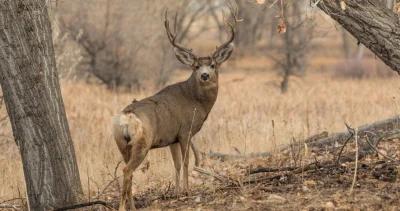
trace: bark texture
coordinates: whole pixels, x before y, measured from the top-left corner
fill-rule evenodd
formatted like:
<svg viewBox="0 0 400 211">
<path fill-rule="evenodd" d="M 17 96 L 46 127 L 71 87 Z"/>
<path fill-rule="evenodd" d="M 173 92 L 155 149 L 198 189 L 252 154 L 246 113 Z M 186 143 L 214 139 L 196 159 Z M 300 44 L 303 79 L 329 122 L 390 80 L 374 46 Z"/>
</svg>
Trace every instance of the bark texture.
<svg viewBox="0 0 400 211">
<path fill-rule="evenodd" d="M 339 23 L 357 39 L 368 48 L 392 69 L 400 74 L 400 20 L 399 15 L 396 14 L 391 10 L 381 5 L 379 1 L 373 0 L 344 0 L 346 7 L 341 9 L 340 0 L 321 0 L 318 4 L 319 8 Z"/>
<path fill-rule="evenodd" d="M 45 0 L 0 0 L 0 81 L 8 113 L 12 126 L 13 133 L 21 155 L 29 202 L 30 210 L 47 210 L 77 202 L 82 192 L 76 159 L 67 121 L 59 85 L 52 39 L 51 27 Z"/>
</svg>

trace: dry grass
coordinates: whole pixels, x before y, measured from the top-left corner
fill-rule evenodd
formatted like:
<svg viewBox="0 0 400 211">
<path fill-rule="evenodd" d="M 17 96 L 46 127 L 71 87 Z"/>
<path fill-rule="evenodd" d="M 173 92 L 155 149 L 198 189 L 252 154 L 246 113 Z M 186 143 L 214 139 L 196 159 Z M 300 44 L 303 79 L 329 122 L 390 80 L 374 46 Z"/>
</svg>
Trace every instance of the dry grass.
<svg viewBox="0 0 400 211">
<path fill-rule="evenodd" d="M 203 151 L 211 150 L 225 152 L 233 152 L 235 146 L 242 153 L 246 153 L 272 150 L 274 146 L 286 143 L 293 137 L 303 137 L 326 130 L 331 131 L 340 131 L 344 129 L 344 122 L 354 125 L 365 123 L 385 118 L 400 113 L 400 85 L 397 78 L 355 80 L 341 79 L 333 79 L 326 75 L 313 74 L 301 79 L 293 78 L 289 92 L 282 96 L 279 89 L 279 78 L 273 74 L 258 72 L 233 72 L 221 72 L 221 88 L 217 102 L 202 130 L 196 135 L 194 140 Z M 141 92 L 113 92 L 101 86 L 64 82 L 62 88 L 66 109 L 78 160 L 82 180 L 86 194 L 90 190 L 91 194 L 103 187 L 106 182 L 110 180 L 116 164 L 122 159 L 111 136 L 110 123 L 112 115 L 119 111 L 134 98 L 140 99 L 155 92 L 151 89 Z M 13 141 L 1 141 L 2 151 L 0 158 L 0 200 L 19 196 L 18 192 L 24 192 L 23 172 L 17 148 Z M 172 161 L 167 148 L 151 151 L 147 158 L 150 164 L 149 171 L 136 171 L 134 175 L 134 187 L 141 189 L 156 184 L 169 182 L 173 180 Z M 9 126 L 1 129 L 7 134 L 11 135 Z M 176 80 L 186 77 L 186 73 L 177 75 Z M 272 119 L 275 123 L 274 132 L 272 126 Z"/>
</svg>

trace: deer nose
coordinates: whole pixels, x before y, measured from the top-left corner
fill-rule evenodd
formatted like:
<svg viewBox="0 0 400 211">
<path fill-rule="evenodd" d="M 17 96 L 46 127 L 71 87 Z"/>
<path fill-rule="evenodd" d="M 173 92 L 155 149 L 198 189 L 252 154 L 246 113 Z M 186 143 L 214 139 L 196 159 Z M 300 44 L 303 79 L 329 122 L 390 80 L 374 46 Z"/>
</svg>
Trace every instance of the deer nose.
<svg viewBox="0 0 400 211">
<path fill-rule="evenodd" d="M 203 73 L 201 74 L 201 78 L 203 81 L 207 81 L 209 78 L 210 77 L 208 73 Z"/>
</svg>

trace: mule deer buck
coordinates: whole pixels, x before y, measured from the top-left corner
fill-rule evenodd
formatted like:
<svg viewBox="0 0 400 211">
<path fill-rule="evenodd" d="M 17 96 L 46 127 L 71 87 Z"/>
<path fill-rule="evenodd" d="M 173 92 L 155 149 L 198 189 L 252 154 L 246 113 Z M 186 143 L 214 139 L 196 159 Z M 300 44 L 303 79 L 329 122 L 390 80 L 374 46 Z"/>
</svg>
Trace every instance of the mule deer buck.
<svg viewBox="0 0 400 211">
<path fill-rule="evenodd" d="M 135 209 L 134 203 L 132 197 L 132 173 L 141 163 L 150 149 L 169 146 L 173 159 L 176 172 L 175 183 L 175 188 L 178 193 L 180 184 L 180 174 L 181 164 L 183 161 L 183 190 L 188 191 L 188 178 L 189 148 L 192 138 L 201 128 L 216 100 L 218 92 L 218 69 L 221 64 L 229 58 L 233 50 L 233 42 L 235 35 L 233 24 L 229 25 L 231 34 L 228 40 L 216 49 L 212 56 L 200 57 L 196 56 L 191 50 L 184 47 L 175 42 L 177 32 L 171 33 L 167 12 L 165 12 L 165 18 L 164 22 L 165 28 L 168 38 L 174 49 L 176 57 L 180 62 L 188 66 L 192 69 L 192 74 L 187 80 L 168 86 L 152 96 L 139 101 L 135 101 L 129 105 L 118 115 L 113 118 L 113 131 L 115 140 L 126 164 L 123 170 L 123 184 L 122 193 L 119 210 L 126 210 L 127 205 Z"/>
</svg>

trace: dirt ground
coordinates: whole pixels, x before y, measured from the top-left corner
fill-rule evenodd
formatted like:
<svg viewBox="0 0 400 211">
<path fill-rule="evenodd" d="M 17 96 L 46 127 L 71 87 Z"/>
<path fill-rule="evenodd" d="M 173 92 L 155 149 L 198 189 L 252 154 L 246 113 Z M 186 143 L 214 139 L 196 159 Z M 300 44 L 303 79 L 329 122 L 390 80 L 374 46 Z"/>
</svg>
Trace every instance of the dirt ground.
<svg viewBox="0 0 400 211">
<path fill-rule="evenodd" d="M 334 160 L 334 156 L 328 153 L 302 152 L 302 160 L 295 162 L 293 157 L 277 153 L 269 157 L 247 158 L 223 161 L 206 157 L 201 168 L 214 177 L 191 169 L 189 193 L 175 196 L 173 166 L 168 149 L 152 150 L 148 158 L 134 174 L 134 193 L 137 207 L 146 210 L 162 209 L 241 210 L 249 209 L 264 210 L 320 210 L 327 209 L 350 210 L 397 210 L 400 205 L 400 187 L 397 178 L 398 166 L 388 163 L 385 157 L 373 155 L 359 159 L 358 172 L 353 194 L 349 194 L 354 174 L 354 161 L 346 162 L 342 161 L 340 165 L 335 166 L 325 163 Z M 333 80 L 329 77 L 313 74 L 301 79 L 293 78 L 292 91 L 283 97 L 275 85 L 280 80 L 275 76 L 264 72 L 248 74 L 235 73 L 224 73 L 221 77 L 221 92 L 220 97 L 204 128 L 195 138 L 195 142 L 203 152 L 211 151 L 243 156 L 261 152 L 274 151 L 274 146 L 287 144 L 292 138 L 301 139 L 322 131 L 335 132 L 344 131 L 344 121 L 356 126 L 388 118 L 399 113 L 399 87 L 397 79 L 388 78 L 376 79 L 354 80 L 343 79 Z M 121 157 L 113 143 L 108 125 L 112 115 L 123 105 L 134 97 L 141 98 L 149 93 L 124 93 L 112 92 L 102 87 L 77 83 L 79 84 L 63 84 L 66 107 L 81 174 L 81 180 L 84 187 L 84 201 L 102 200 L 108 203 L 114 209 L 118 208 L 122 169 L 122 164 L 116 169 Z M 20 205 L 24 209 L 26 203 L 22 169 L 17 148 L 13 141 L 8 141 L 0 157 L 1 174 L 0 203 Z M 258 167 L 280 168 L 285 167 L 301 167 L 317 161 L 318 165 L 303 171 L 281 171 L 266 173 L 248 174 Z M 380 149 L 395 159 L 400 160 L 400 143 L 396 140 L 380 143 Z M 355 158 L 354 144 L 347 146 L 343 157 Z M 110 210 L 98 205 L 84 210 Z M 108 103 L 109 99 L 114 99 L 113 103 Z M 269 96 L 262 99 L 258 96 Z"/>
<path fill-rule="evenodd" d="M 294 166 L 290 157 L 276 155 L 267 157 L 224 161 L 218 160 L 204 159 L 201 169 L 207 173 L 199 173 L 196 169 L 192 171 L 190 179 L 190 190 L 187 194 L 175 195 L 173 182 L 156 184 L 148 189 L 134 194 L 137 208 L 148 210 L 162 210 L 166 209 L 187 210 L 317 210 L 400 210 L 400 184 L 398 180 L 398 163 L 386 159 L 379 154 L 371 154 L 361 158 L 357 163 L 357 173 L 352 193 L 351 189 L 355 173 L 354 144 L 347 145 L 338 165 L 333 155 L 322 152 L 313 153 L 303 157 L 301 162 Z M 118 208 L 118 182 L 111 184 L 102 198 L 109 201 L 112 207 Z M 382 144 L 379 150 L 395 159 L 399 146 L 399 140 L 392 140 Z M 249 173 L 260 167 L 267 167 L 275 172 L 263 173 Z M 284 167 L 292 169 L 284 171 Z"/>
<path fill-rule="evenodd" d="M 355 209 L 368 210 L 397 210 L 400 206 L 400 187 L 398 182 L 381 181 L 372 174 L 373 165 L 363 164 L 360 169 L 357 182 L 353 194 L 349 194 L 349 190 L 352 182 L 353 172 L 349 169 L 345 167 L 341 167 L 328 169 L 321 168 L 311 172 L 307 172 L 302 175 L 283 176 L 279 176 L 272 180 L 249 185 L 245 185 L 237 187 L 224 184 L 216 184 L 211 188 L 202 188 L 202 186 L 194 186 L 187 196 L 174 197 L 173 191 L 167 189 L 161 190 L 152 190 L 136 195 L 138 207 L 153 209 L 179 209 L 183 210 L 192 209 L 203 209 L 246 210 L 250 209 L 263 210 L 319 210 L 330 209 L 351 210 Z"/>
</svg>

